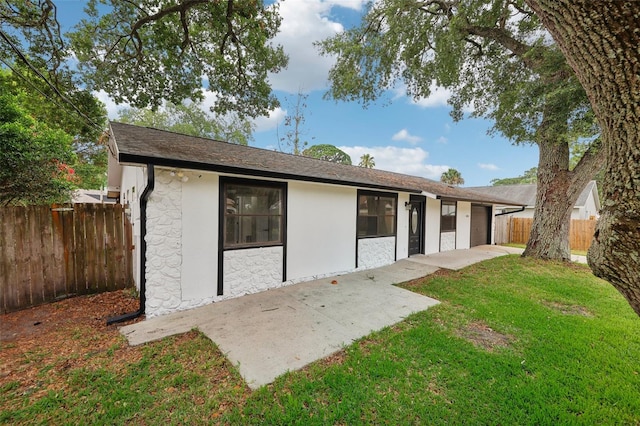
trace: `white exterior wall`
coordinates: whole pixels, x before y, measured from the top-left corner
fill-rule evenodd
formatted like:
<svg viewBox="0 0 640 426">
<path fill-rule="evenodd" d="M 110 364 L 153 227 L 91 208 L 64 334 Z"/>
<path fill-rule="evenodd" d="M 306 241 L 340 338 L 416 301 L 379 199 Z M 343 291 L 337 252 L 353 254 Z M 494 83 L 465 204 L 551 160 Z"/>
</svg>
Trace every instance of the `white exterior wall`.
<svg viewBox="0 0 640 426">
<path fill-rule="evenodd" d="M 231 298 L 262 291 L 283 286 L 283 246 L 267 247 L 246 249 L 230 250 L 225 251 L 223 256 L 224 260 L 223 278 L 224 286 L 224 298 Z"/>
<path fill-rule="evenodd" d="M 396 241 L 396 237 L 381 237 L 379 238 L 366 238 L 358 240 L 358 270 L 368 269 L 382 266 L 394 263 Z"/>
<path fill-rule="evenodd" d="M 183 176 L 172 175 L 169 169 L 156 168 L 154 189 L 149 198 L 147 208 L 147 228 L 146 301 L 145 312 L 148 318 L 207 304 L 223 298 L 216 295 L 217 287 L 218 195 L 218 176 L 208 173 L 183 171 Z"/>
<path fill-rule="evenodd" d="M 288 187 L 287 212 L 287 281 L 297 282 L 354 270 L 356 261 L 357 197 L 357 188 L 302 182 L 289 182 Z"/>
<path fill-rule="evenodd" d="M 441 202 L 439 199 L 427 198 L 425 210 L 425 254 L 432 254 L 440 251 L 440 229 L 441 207 Z"/>
<path fill-rule="evenodd" d="M 184 176 L 189 180 L 185 183 L 180 180 L 182 195 L 182 256 L 181 272 L 182 301 L 196 304 L 215 298 L 217 293 L 218 243 L 219 179 L 217 175 L 210 173 L 184 172 Z"/>
<path fill-rule="evenodd" d="M 471 219 L 471 203 L 464 201 L 458 201 L 456 209 L 456 233 L 455 249 L 470 249 Z"/>
<path fill-rule="evenodd" d="M 585 203 L 585 205 L 581 207 L 573 207 L 571 218 L 574 219 L 584 220 L 588 220 L 592 217 L 599 217 L 599 212 L 595 200 L 593 192 L 591 192 Z"/>
<path fill-rule="evenodd" d="M 177 179 L 171 178 L 168 171 L 156 169 L 154 189 L 148 200 L 147 209 L 147 231 L 146 236 L 147 250 L 146 273 L 146 301 L 145 312 L 148 317 L 165 314 L 179 310 L 182 304 L 181 272 L 182 258 L 182 183 Z"/>
<path fill-rule="evenodd" d="M 217 296 L 218 279 L 219 201 L 220 178 L 216 173 L 189 171 L 178 173 L 169 169 L 155 167 L 155 187 L 149 198 L 147 216 L 146 314 L 151 317 L 192 308 L 213 302 L 316 278 L 354 271 L 356 263 L 356 243 L 358 270 L 382 266 L 407 257 L 409 216 L 403 204 L 410 199 L 408 193 L 398 194 L 396 237 L 357 239 L 357 188 L 305 182 L 288 182 L 287 199 L 287 211 L 286 282 L 284 276 L 285 249 L 281 246 L 232 250 L 223 252 L 223 296 Z M 135 245 L 139 249 L 140 227 L 139 198 L 147 183 L 145 167 L 124 166 L 122 178 L 122 200 L 128 202 L 134 227 Z M 425 252 L 430 253 L 440 252 L 440 200 L 427 198 L 425 208 Z M 469 245 L 470 219 L 470 203 L 458 203 L 458 235 L 465 235 L 450 244 Z M 135 263 L 140 258 L 136 252 Z"/>
<path fill-rule="evenodd" d="M 147 178 L 146 167 L 138 166 L 123 166 L 120 187 L 120 196 L 121 204 L 125 206 L 130 221 L 132 225 L 132 234 L 134 250 L 132 254 L 133 258 L 133 278 L 138 291 L 140 287 L 140 256 L 139 252 L 141 231 L 140 226 L 140 208 L 139 199 L 147 184 Z"/>
<path fill-rule="evenodd" d="M 492 245 L 496 244 L 495 240 L 496 230 L 496 218 L 495 216 L 496 212 L 495 205 L 492 205 L 491 208 L 490 212 L 491 216 L 491 227 L 489 231 L 490 231 L 490 244 Z"/>
</svg>

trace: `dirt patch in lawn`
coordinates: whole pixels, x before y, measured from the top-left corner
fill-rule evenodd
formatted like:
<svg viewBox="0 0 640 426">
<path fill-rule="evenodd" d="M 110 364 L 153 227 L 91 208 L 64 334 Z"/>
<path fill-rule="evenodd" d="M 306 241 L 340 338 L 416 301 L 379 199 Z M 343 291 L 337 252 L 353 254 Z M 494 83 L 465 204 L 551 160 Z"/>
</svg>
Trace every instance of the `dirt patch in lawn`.
<svg viewBox="0 0 640 426">
<path fill-rule="evenodd" d="M 130 347 L 118 330 L 120 326 L 143 320 L 141 318 L 113 325 L 106 325 L 107 318 L 138 310 L 139 301 L 129 289 L 93 295 L 77 297 L 8 314 L 0 314 L 0 390 L 11 390 L 11 396 L 6 399 L 0 397 L 0 411 L 14 408 L 27 397 L 32 403 L 51 391 L 68 389 L 74 370 L 108 368 L 117 375 L 125 375 L 128 367 L 140 361 L 144 355 L 143 346 Z M 221 361 L 218 366 L 207 371 L 207 378 L 216 386 L 228 386 L 231 368 L 227 361 Z M 198 338 L 198 333 L 192 332 L 177 337 L 174 345 L 182 345 L 182 341 Z M 213 351 L 205 356 L 225 358 L 219 351 Z"/>
<path fill-rule="evenodd" d="M 565 304 L 557 302 L 545 301 L 545 306 L 560 312 L 565 315 L 575 315 L 587 317 L 591 317 L 594 315 L 586 307 L 578 305 L 573 305 Z"/>
<path fill-rule="evenodd" d="M 497 348 L 504 348 L 509 346 L 514 337 L 503 334 L 494 330 L 484 323 L 485 322 L 477 321 L 465 325 L 460 331 L 460 336 L 472 342 L 475 346 L 479 346 L 488 351 L 493 351 Z"/>
<path fill-rule="evenodd" d="M 26 393 L 38 390 L 42 382 L 41 368 L 48 366 L 56 373 L 87 365 L 88 355 L 118 347 L 123 351 L 117 354 L 120 358 L 139 357 L 134 351 L 130 351 L 126 343 L 117 330 L 117 325 L 106 326 L 106 320 L 110 317 L 137 310 L 139 302 L 129 289 L 92 295 L 76 297 L 15 312 L 0 315 L 0 354 L 3 361 L 0 367 L 0 387 L 7 383 L 19 383 Z M 132 323 L 141 319 L 128 321 Z"/>
</svg>

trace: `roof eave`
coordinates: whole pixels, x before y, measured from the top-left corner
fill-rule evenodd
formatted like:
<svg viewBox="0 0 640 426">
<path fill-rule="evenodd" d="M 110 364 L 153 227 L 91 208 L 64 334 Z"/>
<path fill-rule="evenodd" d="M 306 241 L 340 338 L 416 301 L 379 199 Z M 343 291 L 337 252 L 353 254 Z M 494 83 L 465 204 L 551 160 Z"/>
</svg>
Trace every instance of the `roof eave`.
<svg viewBox="0 0 640 426">
<path fill-rule="evenodd" d="M 291 180 L 347 186 L 352 186 L 372 189 L 392 191 L 398 191 L 418 194 L 422 192 L 420 189 L 376 184 L 338 179 L 332 179 L 280 172 L 269 171 L 230 166 L 173 159 L 134 155 L 121 152 L 119 156 L 119 162 L 124 163 L 144 165 L 149 164 L 162 167 L 176 168 L 207 171 L 228 174 L 270 178 L 274 179 Z"/>
</svg>

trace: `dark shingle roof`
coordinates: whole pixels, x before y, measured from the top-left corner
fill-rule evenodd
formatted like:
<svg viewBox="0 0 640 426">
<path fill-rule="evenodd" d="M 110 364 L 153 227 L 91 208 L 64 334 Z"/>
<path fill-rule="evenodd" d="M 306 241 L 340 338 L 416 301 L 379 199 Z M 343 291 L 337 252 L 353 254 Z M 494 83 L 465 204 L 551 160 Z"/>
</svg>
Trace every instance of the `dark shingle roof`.
<svg viewBox="0 0 640 426">
<path fill-rule="evenodd" d="M 401 191 L 415 193 L 427 192 L 445 198 L 486 203 L 515 204 L 508 199 L 483 194 L 467 189 L 454 187 L 424 178 L 379 170 L 339 164 L 307 157 L 250 147 L 144 127 L 114 122 L 110 122 L 111 136 L 117 147 L 118 161 L 122 163 L 149 164 L 160 166 L 212 171 L 245 175 L 326 183 L 376 189 Z"/>
<path fill-rule="evenodd" d="M 537 184 L 518 184 L 516 185 L 504 185 L 477 187 L 470 187 L 471 190 L 479 192 L 488 196 L 493 196 L 516 201 L 522 205 L 535 208 Z M 578 198 L 574 206 L 575 207 L 580 207 L 584 206 L 590 194 L 596 185 L 596 181 L 590 181 L 585 187 Z"/>
</svg>

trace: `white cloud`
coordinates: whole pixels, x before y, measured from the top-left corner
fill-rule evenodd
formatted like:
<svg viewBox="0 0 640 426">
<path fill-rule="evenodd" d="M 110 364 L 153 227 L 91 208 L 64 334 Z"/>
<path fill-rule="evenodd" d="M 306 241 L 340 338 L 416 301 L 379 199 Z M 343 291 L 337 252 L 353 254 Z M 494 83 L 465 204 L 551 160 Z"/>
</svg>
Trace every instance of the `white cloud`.
<svg viewBox="0 0 640 426">
<path fill-rule="evenodd" d="M 442 87 L 437 85 L 435 81 L 433 81 L 430 86 L 430 97 L 414 99 L 409 97 L 409 102 L 422 108 L 433 108 L 437 107 L 448 106 L 447 102 L 451 95 L 451 91 Z M 408 97 L 406 85 L 402 84 L 393 90 L 394 94 L 394 99 L 398 99 L 404 97 Z"/>
<path fill-rule="evenodd" d="M 279 123 L 283 121 L 287 113 L 287 111 L 279 107 L 272 111 L 271 111 L 268 117 L 262 116 L 258 117 L 253 120 L 255 127 L 255 131 L 258 132 L 266 131 L 274 129 L 278 126 Z"/>
<path fill-rule="evenodd" d="M 93 92 L 93 95 L 98 99 L 105 104 L 106 109 L 109 120 L 116 120 L 118 117 L 118 112 L 122 109 L 129 108 L 129 104 L 116 104 L 113 99 L 103 90 Z"/>
<path fill-rule="evenodd" d="M 499 169 L 495 164 L 487 163 L 478 163 L 478 168 L 479 166 L 482 169 L 495 171 L 493 170 L 499 170 Z"/>
<path fill-rule="evenodd" d="M 279 11 L 282 20 L 279 33 L 274 39 L 274 44 L 281 44 L 289 58 L 288 68 L 276 74 L 270 74 L 269 79 L 274 89 L 294 93 L 301 91 L 306 92 L 325 88 L 327 84 L 328 71 L 334 62 L 334 58 L 320 55 L 313 43 L 324 39 L 343 31 L 344 27 L 340 23 L 330 20 L 329 15 L 333 6 L 340 6 L 359 11 L 366 2 L 365 0 L 328 0 L 278 1 Z"/>
<path fill-rule="evenodd" d="M 408 129 L 402 129 L 396 133 L 392 136 L 392 140 L 397 141 L 404 141 L 408 142 L 412 144 L 416 144 L 421 141 L 422 141 L 422 138 L 417 136 L 412 135 L 406 130 Z"/>
<path fill-rule="evenodd" d="M 446 165 L 432 165 L 426 163 L 429 153 L 421 148 L 402 148 L 391 146 L 379 147 L 349 146 L 340 146 L 338 148 L 349 154 L 354 165 L 358 165 L 361 155 L 368 154 L 374 157 L 375 164 L 375 168 L 378 169 L 424 177 L 438 181 L 442 173 L 450 168 Z"/>
<path fill-rule="evenodd" d="M 451 90 L 436 85 L 433 81 L 430 87 L 430 94 L 427 98 L 412 99 L 411 102 L 416 105 L 422 108 L 431 108 L 444 106 L 448 106 L 448 100 L 451 96 Z"/>
<path fill-rule="evenodd" d="M 445 136 L 441 136 L 435 141 L 440 144 L 447 144 L 448 142 L 448 138 L 444 137 Z"/>
</svg>

